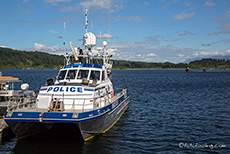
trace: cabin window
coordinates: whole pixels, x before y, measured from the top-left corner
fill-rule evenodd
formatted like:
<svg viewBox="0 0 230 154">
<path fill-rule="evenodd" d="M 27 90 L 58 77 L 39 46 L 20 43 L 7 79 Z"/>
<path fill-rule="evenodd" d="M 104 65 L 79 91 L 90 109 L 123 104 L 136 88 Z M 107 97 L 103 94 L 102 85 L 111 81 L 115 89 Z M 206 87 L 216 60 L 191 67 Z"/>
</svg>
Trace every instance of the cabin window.
<svg viewBox="0 0 230 154">
<path fill-rule="evenodd" d="M 69 70 L 67 75 L 66 79 L 75 79 L 75 78 L 77 71 L 78 70 Z"/>
<path fill-rule="evenodd" d="M 64 80 L 66 74 L 66 70 L 64 70 L 60 72 L 58 78 L 58 80 Z"/>
<path fill-rule="evenodd" d="M 79 70 L 79 72 L 77 78 L 78 79 L 86 78 L 87 79 L 89 72 L 89 70 Z"/>
<path fill-rule="evenodd" d="M 91 70 L 90 80 L 100 80 L 100 71 L 95 71 Z"/>
<path fill-rule="evenodd" d="M 102 81 L 105 80 L 105 71 L 102 71 Z"/>
</svg>

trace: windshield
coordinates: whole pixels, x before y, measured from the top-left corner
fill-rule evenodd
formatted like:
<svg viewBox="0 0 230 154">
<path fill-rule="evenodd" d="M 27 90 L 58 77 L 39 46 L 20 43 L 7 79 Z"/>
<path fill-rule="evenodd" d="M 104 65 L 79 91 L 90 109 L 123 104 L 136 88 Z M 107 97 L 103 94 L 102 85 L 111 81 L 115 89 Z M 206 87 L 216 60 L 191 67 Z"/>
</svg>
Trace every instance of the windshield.
<svg viewBox="0 0 230 154">
<path fill-rule="evenodd" d="M 89 72 L 89 70 L 79 70 L 79 72 L 77 78 L 78 79 L 86 78 L 87 79 Z"/>
<path fill-rule="evenodd" d="M 90 80 L 100 80 L 100 71 L 92 71 L 94 70 L 91 71 Z"/>
<path fill-rule="evenodd" d="M 58 80 L 63 80 L 64 79 L 66 74 L 66 70 L 62 70 L 64 71 L 60 71 L 58 78 Z"/>
<path fill-rule="evenodd" d="M 66 78 L 69 79 L 75 79 L 76 73 L 77 75 L 77 70 L 69 70 Z"/>
</svg>

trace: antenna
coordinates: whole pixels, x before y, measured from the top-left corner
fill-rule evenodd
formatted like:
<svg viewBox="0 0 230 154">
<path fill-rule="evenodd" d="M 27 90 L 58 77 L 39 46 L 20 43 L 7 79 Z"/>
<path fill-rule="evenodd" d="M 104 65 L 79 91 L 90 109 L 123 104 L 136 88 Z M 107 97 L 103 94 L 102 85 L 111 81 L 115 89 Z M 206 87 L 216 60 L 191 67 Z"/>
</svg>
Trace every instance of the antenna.
<svg viewBox="0 0 230 154">
<path fill-rule="evenodd" d="M 85 28 L 87 34 L 87 29 L 89 20 L 87 18 L 88 10 L 86 8 L 85 13 Z"/>
<path fill-rule="evenodd" d="M 109 7 L 109 36 L 108 34 L 109 38 L 108 37 L 109 40 L 109 48 L 110 46 L 110 4 Z"/>
<path fill-rule="evenodd" d="M 109 68 L 108 69 L 108 73 L 111 74 L 111 69 L 110 71 L 111 67 L 110 69 L 111 63 L 111 57 L 110 59 L 111 55 L 110 57 L 111 52 L 110 45 L 110 3 L 109 6 L 109 36 L 108 34 L 109 38 L 109 46 L 108 44 L 109 56 L 108 54 L 109 58 L 109 62 L 108 66 Z"/>
<path fill-rule="evenodd" d="M 100 32 L 100 48 L 101 46 L 101 30 Z"/>
<path fill-rule="evenodd" d="M 63 41 L 64 49 L 64 58 L 66 54 L 66 50 L 65 39 L 65 21 L 64 23 L 64 43 Z M 64 59 L 64 67 L 65 65 L 65 57 Z"/>
</svg>

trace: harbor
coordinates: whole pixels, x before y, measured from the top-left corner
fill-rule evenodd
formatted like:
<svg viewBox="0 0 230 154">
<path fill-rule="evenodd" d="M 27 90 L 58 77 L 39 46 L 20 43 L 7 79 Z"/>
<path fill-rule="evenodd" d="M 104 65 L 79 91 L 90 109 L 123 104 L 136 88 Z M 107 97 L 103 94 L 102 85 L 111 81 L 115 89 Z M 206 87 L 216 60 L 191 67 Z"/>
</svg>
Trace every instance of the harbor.
<svg viewBox="0 0 230 154">
<path fill-rule="evenodd" d="M 0 10 L 1 23 L 0 36 L 0 154 L 64 154 L 93 154 L 97 153 L 108 154 L 159 154 L 174 153 L 178 154 L 191 153 L 200 154 L 207 153 L 230 154 L 230 65 L 230 13 L 229 8 L 230 2 L 213 0 L 194 1 L 166 0 L 147 1 L 97 0 L 23 0 L 15 1 L 10 1 L 1 1 Z"/>
</svg>

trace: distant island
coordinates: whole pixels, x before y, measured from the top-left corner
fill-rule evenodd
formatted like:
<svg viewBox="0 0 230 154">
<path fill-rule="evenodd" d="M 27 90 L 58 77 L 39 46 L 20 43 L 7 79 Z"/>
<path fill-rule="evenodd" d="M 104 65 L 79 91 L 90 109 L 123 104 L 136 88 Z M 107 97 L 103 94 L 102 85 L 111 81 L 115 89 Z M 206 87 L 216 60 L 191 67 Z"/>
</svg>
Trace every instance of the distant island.
<svg viewBox="0 0 230 154">
<path fill-rule="evenodd" d="M 8 48 L 4 48 L 0 47 L 0 69 L 59 69 L 63 67 L 64 61 L 64 57 L 61 55 L 56 55 L 38 51 L 21 51 Z M 204 59 L 192 61 L 188 64 L 184 63 L 180 63 L 176 64 L 168 62 L 160 63 L 150 62 L 152 63 L 146 62 L 129 61 L 121 60 L 114 60 L 112 59 L 113 64 L 113 68 L 118 69 L 184 69 L 188 67 L 192 69 L 229 69 L 230 67 L 230 60 L 220 59 L 214 59 L 208 58 L 210 59 Z M 101 62 L 100 60 L 99 63 Z"/>
</svg>

